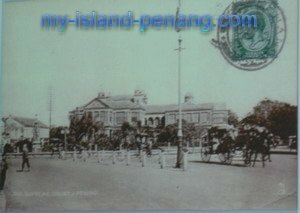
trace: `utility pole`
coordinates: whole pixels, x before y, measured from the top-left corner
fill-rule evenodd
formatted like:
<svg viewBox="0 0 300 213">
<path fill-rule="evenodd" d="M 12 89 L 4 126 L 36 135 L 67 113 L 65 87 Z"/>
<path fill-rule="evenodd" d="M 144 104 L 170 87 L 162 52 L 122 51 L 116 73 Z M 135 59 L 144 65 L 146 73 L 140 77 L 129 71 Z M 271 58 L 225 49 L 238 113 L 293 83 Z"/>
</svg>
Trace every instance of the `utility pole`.
<svg viewBox="0 0 300 213">
<path fill-rule="evenodd" d="M 183 164 L 182 142 L 183 137 L 182 128 L 182 113 L 181 94 L 181 51 L 185 49 L 186 48 L 182 48 L 181 43 L 182 45 L 182 39 L 180 34 L 181 30 L 177 25 L 178 20 L 181 6 L 181 0 L 178 0 L 178 5 L 176 14 L 175 27 L 177 33 L 179 33 L 178 44 L 178 48 L 174 50 L 177 51 L 178 51 L 178 112 L 179 116 L 178 123 L 178 132 L 177 134 L 178 138 L 177 157 L 176 168 L 182 168 Z"/>
<path fill-rule="evenodd" d="M 36 113 L 35 115 L 35 119 L 33 131 L 33 142 L 39 142 L 39 132 L 38 117 Z"/>
<path fill-rule="evenodd" d="M 49 144 L 51 140 L 51 135 L 52 119 L 53 103 L 53 97 L 52 90 L 52 86 L 50 86 L 49 91 Z"/>
</svg>

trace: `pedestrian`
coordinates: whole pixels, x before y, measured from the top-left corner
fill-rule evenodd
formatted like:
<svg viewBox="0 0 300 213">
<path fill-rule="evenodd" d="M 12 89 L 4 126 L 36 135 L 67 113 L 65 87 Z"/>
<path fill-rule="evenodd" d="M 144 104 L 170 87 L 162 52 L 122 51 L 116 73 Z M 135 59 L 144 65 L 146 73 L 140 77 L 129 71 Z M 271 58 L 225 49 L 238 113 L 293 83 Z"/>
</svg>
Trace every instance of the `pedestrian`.
<svg viewBox="0 0 300 213">
<path fill-rule="evenodd" d="M 2 157 L 6 155 L 8 151 L 9 153 L 11 150 L 10 140 L 9 136 L 11 136 L 7 133 L 3 135 L 1 143 L 1 149 Z"/>
<path fill-rule="evenodd" d="M 10 144 L 8 143 L 7 142 L 4 146 L 2 156 L 7 156 L 5 155 L 11 151 L 11 149 L 12 149 Z"/>
<path fill-rule="evenodd" d="M 62 159 L 62 148 L 59 144 L 58 151 L 58 159 Z"/>
<path fill-rule="evenodd" d="M 145 146 L 147 154 L 147 155 L 151 157 L 152 155 L 152 141 L 147 137 L 146 136 L 145 142 Z"/>
<path fill-rule="evenodd" d="M 26 146 L 23 147 L 22 160 L 22 170 L 20 171 L 23 171 L 26 163 L 28 170 L 29 171 L 30 171 L 30 167 L 28 154 L 28 150 Z"/>
<path fill-rule="evenodd" d="M 0 191 L 2 191 L 5 183 L 6 176 L 6 172 L 8 168 L 8 163 L 7 165 L 6 158 L 4 157 L 2 157 L 2 159 L 0 163 Z"/>
</svg>

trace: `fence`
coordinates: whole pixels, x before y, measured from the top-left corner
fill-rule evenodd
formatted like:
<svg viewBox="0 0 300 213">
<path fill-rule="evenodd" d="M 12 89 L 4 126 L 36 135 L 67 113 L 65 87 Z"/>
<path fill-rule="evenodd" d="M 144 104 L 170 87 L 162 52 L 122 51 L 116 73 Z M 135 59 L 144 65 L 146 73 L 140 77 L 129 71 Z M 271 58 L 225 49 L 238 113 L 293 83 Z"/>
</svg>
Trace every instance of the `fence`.
<svg viewBox="0 0 300 213">
<path fill-rule="evenodd" d="M 80 151 L 78 150 L 70 151 L 64 152 L 66 151 L 57 152 L 53 154 L 53 152 L 41 152 L 29 153 L 29 156 L 36 157 L 51 157 L 58 156 L 59 159 L 66 160 L 71 160 L 74 162 L 81 162 L 103 164 L 109 164 L 113 165 L 116 164 L 120 164 L 126 166 L 133 166 L 148 167 L 152 166 L 163 169 L 169 167 L 174 167 L 176 162 L 177 148 L 168 146 L 167 148 L 163 149 L 159 149 L 151 150 L 151 155 L 147 154 L 145 151 L 131 150 L 130 151 L 124 150 L 111 151 L 107 150 L 84 150 Z M 187 148 L 189 152 L 183 152 L 183 158 L 182 162 L 183 166 L 183 170 L 187 170 L 188 164 L 188 153 L 195 153 L 200 152 L 200 148 Z M 7 157 L 21 157 L 23 153 L 9 153 Z"/>
</svg>

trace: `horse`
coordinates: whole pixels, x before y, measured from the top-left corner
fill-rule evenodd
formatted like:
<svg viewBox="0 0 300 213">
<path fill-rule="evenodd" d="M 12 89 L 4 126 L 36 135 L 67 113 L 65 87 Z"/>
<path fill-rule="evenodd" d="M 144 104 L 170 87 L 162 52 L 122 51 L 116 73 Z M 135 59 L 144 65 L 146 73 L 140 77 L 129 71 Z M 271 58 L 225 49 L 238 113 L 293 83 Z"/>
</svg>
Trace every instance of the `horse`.
<svg viewBox="0 0 300 213">
<path fill-rule="evenodd" d="M 220 130 L 216 128 L 211 128 L 208 132 L 208 139 L 209 143 L 208 143 L 211 148 L 211 152 L 217 153 L 228 154 L 228 158 L 231 153 L 237 150 L 242 150 L 243 154 L 244 164 L 254 167 L 257 159 L 257 155 L 261 154 L 262 164 L 265 168 L 265 161 L 268 160 L 271 162 L 271 155 L 270 151 L 272 144 L 274 148 L 275 147 L 273 134 L 269 133 L 265 128 L 259 127 L 251 127 L 249 128 L 244 126 L 238 130 L 238 135 L 236 129 L 224 130 Z M 213 148 L 214 144 L 212 139 L 217 139 L 219 142 L 216 149 Z"/>
<path fill-rule="evenodd" d="M 270 155 L 270 146 L 268 145 L 269 143 L 267 139 L 267 132 L 265 131 L 261 132 L 257 131 L 259 130 L 253 129 L 249 131 L 249 140 L 247 141 L 246 150 L 246 159 L 245 159 L 250 166 L 251 166 L 251 161 L 253 162 L 252 167 L 254 167 L 257 159 L 258 154 L 261 154 L 262 166 L 265 167 L 265 157 L 268 156 L 269 161 L 271 160 Z M 252 155 L 254 155 L 253 161 L 252 159 Z"/>
<path fill-rule="evenodd" d="M 267 146 L 267 155 L 269 162 L 273 162 L 271 160 L 271 155 L 270 148 L 271 150 L 271 146 L 272 144 L 273 148 L 276 148 L 277 144 L 276 145 L 274 137 L 272 133 L 268 133 L 267 136 L 266 140 Z"/>
</svg>

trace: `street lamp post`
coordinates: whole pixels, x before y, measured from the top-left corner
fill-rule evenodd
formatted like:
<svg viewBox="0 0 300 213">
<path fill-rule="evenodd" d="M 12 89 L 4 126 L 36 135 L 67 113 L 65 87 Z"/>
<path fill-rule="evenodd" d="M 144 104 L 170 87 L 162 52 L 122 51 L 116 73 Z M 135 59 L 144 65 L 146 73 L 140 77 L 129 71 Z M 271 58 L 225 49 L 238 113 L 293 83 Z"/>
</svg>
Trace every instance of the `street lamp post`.
<svg viewBox="0 0 300 213">
<path fill-rule="evenodd" d="M 178 132 L 177 134 L 178 138 L 177 157 L 176 168 L 182 168 L 183 159 L 182 146 L 183 133 L 182 132 L 182 113 L 181 94 L 181 51 L 185 49 L 181 47 L 182 41 L 180 34 L 181 29 L 177 25 L 178 19 L 179 21 L 179 16 L 181 5 L 181 0 L 178 0 L 178 5 L 176 15 L 176 19 L 175 23 L 176 27 L 176 32 L 180 33 L 179 34 L 178 43 L 178 48 L 174 50 L 178 51 L 178 112 L 179 116 L 178 123 Z"/>
<path fill-rule="evenodd" d="M 178 52 L 178 112 L 179 116 L 178 123 L 178 134 L 177 132 L 178 140 L 177 157 L 176 168 L 181 168 L 182 166 L 182 140 L 183 136 L 182 129 L 182 113 L 181 94 L 181 52 L 184 48 L 181 47 L 182 40 L 180 36 L 179 35 L 178 44 L 178 48 L 176 49 Z"/>
</svg>

